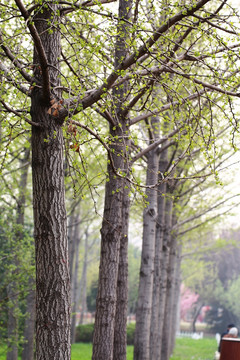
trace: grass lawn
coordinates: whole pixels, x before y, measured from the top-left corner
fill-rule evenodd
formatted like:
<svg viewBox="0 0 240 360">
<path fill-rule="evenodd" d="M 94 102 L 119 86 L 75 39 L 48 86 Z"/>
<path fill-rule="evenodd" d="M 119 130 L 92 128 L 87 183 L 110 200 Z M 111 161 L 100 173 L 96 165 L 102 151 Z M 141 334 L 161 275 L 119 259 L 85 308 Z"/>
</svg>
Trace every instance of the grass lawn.
<svg viewBox="0 0 240 360">
<path fill-rule="evenodd" d="M 91 360 L 91 352 L 92 348 L 91 344 L 79 343 L 72 345 L 72 353 L 71 360 Z M 127 351 L 127 360 L 132 360 L 133 358 L 133 346 L 128 346 Z"/>
<path fill-rule="evenodd" d="M 177 339 L 175 348 L 174 353 L 170 360 L 214 360 L 214 354 L 217 348 L 216 340 L 207 338 L 205 339 L 194 340 L 192 339 L 185 338 L 181 339 Z M 92 348 L 91 344 L 77 343 L 72 346 L 72 355 L 71 360 L 91 360 L 91 352 Z M 127 360 L 133 360 L 133 346 L 128 346 L 127 351 Z M 4 352 L 4 348 L 1 347 L 0 352 L 0 360 L 6 360 L 6 353 Z"/>
<path fill-rule="evenodd" d="M 217 349 L 217 344 L 215 339 L 210 339 L 210 338 L 195 340 L 187 338 L 177 339 L 175 348 L 173 356 L 172 355 L 171 360 L 214 360 L 214 354 Z M 88 344 L 79 343 L 72 346 L 72 360 L 91 360 L 91 346 L 92 345 Z M 127 351 L 127 360 L 133 360 L 133 346 L 128 346 Z"/>
<path fill-rule="evenodd" d="M 175 348 L 172 358 L 171 356 L 171 360 L 213 360 L 214 358 L 215 351 L 217 350 L 217 343 L 215 339 L 216 338 L 205 338 L 197 340 L 187 338 L 183 338 L 181 339 L 177 339 Z"/>
</svg>

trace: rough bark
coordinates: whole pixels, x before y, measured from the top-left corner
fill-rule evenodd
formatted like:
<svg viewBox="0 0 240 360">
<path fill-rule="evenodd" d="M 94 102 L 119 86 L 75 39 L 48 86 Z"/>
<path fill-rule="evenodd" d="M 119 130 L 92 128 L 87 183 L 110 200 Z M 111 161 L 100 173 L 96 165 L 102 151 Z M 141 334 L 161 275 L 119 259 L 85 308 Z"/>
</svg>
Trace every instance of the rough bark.
<svg viewBox="0 0 240 360">
<path fill-rule="evenodd" d="M 117 296 L 116 290 L 117 286 L 119 259 L 120 243 L 122 231 L 122 205 L 124 186 L 123 178 L 117 177 L 111 167 L 108 163 L 108 168 L 109 180 L 106 185 L 104 210 L 102 227 L 101 232 L 101 249 L 98 293 L 96 303 L 96 308 L 95 327 L 93 341 L 93 351 L 92 360 L 113 360 L 113 349 L 114 333 Z M 114 130 L 112 126 L 110 132 L 112 136 L 117 137 L 113 146 L 114 150 L 112 157 L 116 169 L 124 169 L 124 160 L 123 156 L 117 156 L 120 152 L 122 148 L 122 143 L 118 140 L 123 138 L 121 133 L 127 130 L 118 127 Z"/>
<path fill-rule="evenodd" d="M 145 207 L 143 215 L 143 231 L 142 250 L 140 274 L 139 289 L 136 316 L 136 325 L 134 341 L 134 360 L 150 360 L 150 331 L 151 319 L 152 301 L 153 281 L 155 246 L 156 231 L 157 209 L 157 189 L 156 188 L 147 188 L 146 192 L 148 205 Z M 158 178 L 158 170 L 159 156 L 157 150 L 153 150 L 148 153 L 147 178 L 145 183 L 148 185 L 153 185 L 157 184 Z M 157 126 L 156 125 L 153 120 L 153 126 Z"/>
<path fill-rule="evenodd" d="M 63 135 L 60 123 L 48 113 L 49 105 L 49 100 L 43 92 L 42 88 L 34 87 L 32 94 L 31 114 L 33 122 L 42 126 L 32 126 L 32 167 L 33 189 L 34 233 L 36 252 L 36 354 L 37 360 L 70 360 L 70 284 L 68 264 L 68 252 L 64 184 L 63 149 Z M 48 64 L 49 80 L 55 86 L 59 85 L 59 61 L 61 52 L 60 39 L 60 33 L 57 26 L 58 20 L 57 15 L 58 5 L 47 3 L 42 8 L 42 12 L 37 12 L 34 17 L 34 23 L 41 40 Z M 47 87 L 42 73 L 36 65 L 34 75 Z M 42 63 L 35 47 L 34 54 L 34 64 Z M 56 92 L 51 95 L 55 98 L 60 98 L 61 94 Z M 54 24 L 49 32 L 49 23 Z"/>
<path fill-rule="evenodd" d="M 123 224 L 124 188 L 126 184 L 124 179 L 116 175 L 116 171 L 120 171 L 127 174 L 129 164 L 127 150 L 129 144 L 128 125 L 128 120 L 124 111 L 124 104 L 127 94 L 127 82 L 124 85 L 114 89 L 112 94 L 114 101 L 114 106 L 112 110 L 112 115 L 117 125 L 110 124 L 110 138 L 114 140 L 110 146 L 111 152 L 111 165 L 108 161 L 108 174 L 109 180 L 106 185 L 104 210 L 101 234 L 101 251 L 99 277 L 98 294 L 96 304 L 96 313 L 94 334 L 93 341 L 93 360 L 112 360 L 114 351 L 114 341 L 117 341 L 118 335 L 115 338 L 114 333 L 118 334 L 118 330 L 115 327 L 115 320 L 117 301 L 117 288 L 119 264 L 121 240 L 127 227 Z M 115 68 L 117 69 L 127 55 L 127 42 L 129 22 L 125 20 L 130 19 L 132 1 L 119 0 L 119 11 L 118 34 L 115 47 Z M 117 324 L 122 327 L 122 321 L 118 320 Z M 121 315 L 126 317 L 125 313 Z M 116 351 L 118 352 L 121 346 Z"/>
<path fill-rule="evenodd" d="M 153 292 L 152 307 L 151 325 L 150 336 L 150 360 L 157 360 L 157 344 L 161 341 L 159 338 L 159 312 L 160 290 L 161 270 L 162 248 L 164 227 L 165 223 L 165 213 L 166 191 L 166 182 L 162 182 L 158 187 L 158 213 L 156 225 L 155 255 L 154 266 Z M 166 150 L 161 153 L 159 163 L 159 173 L 160 171 L 159 181 L 163 180 L 162 179 L 162 174 L 164 174 L 167 167 L 167 163 L 168 151 Z"/>
</svg>

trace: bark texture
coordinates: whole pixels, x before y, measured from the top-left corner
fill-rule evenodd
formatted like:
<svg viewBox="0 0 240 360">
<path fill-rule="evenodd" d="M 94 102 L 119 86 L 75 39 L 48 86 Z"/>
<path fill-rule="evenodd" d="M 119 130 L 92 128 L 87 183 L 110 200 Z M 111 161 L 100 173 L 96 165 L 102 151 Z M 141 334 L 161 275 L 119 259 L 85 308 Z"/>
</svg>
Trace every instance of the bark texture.
<svg viewBox="0 0 240 360">
<path fill-rule="evenodd" d="M 173 316 L 174 292 L 174 279 L 176 267 L 177 247 L 177 241 L 176 237 L 173 233 L 171 236 L 169 258 L 167 270 L 166 296 L 166 300 L 164 318 L 163 330 L 162 343 L 162 353 L 161 360 L 169 360 L 171 354 L 171 350 L 172 334 L 171 332 L 172 328 L 172 322 L 174 321 Z"/>
<path fill-rule="evenodd" d="M 167 288 L 167 268 L 169 259 L 170 249 L 170 235 L 172 219 L 172 210 L 173 202 L 170 196 L 169 190 L 167 185 L 167 192 L 166 196 L 167 196 L 165 211 L 165 224 L 163 238 L 162 254 L 161 269 L 160 291 L 159 306 L 159 321 L 158 319 L 159 327 L 158 331 L 159 333 L 159 338 L 160 340 L 157 345 L 157 359 L 161 359 L 162 339 L 164 319 L 165 306 L 166 302 Z"/>
<path fill-rule="evenodd" d="M 117 287 L 117 296 L 116 315 L 115 319 L 114 342 L 114 349 L 113 360 L 126 360 L 127 336 L 126 332 L 127 322 L 128 298 L 128 235 L 129 213 L 130 204 L 129 193 L 129 184 L 126 182 L 127 187 L 124 188 L 123 199 L 122 218 L 123 224 L 123 228 L 120 246 L 120 252 L 119 265 Z"/>
<path fill-rule="evenodd" d="M 118 318 L 116 323 L 116 311 L 118 296 L 122 296 L 119 291 L 123 283 L 127 287 L 126 278 L 127 270 L 123 269 L 124 277 L 117 291 L 117 286 L 119 279 L 119 264 L 121 241 L 122 243 L 121 262 L 127 264 L 125 249 L 126 244 L 122 242 L 126 233 L 126 219 L 124 214 L 128 214 L 128 210 L 125 212 L 122 208 L 129 203 L 124 204 L 124 188 L 126 184 L 125 179 L 116 175 L 116 172 L 128 173 L 128 166 L 129 166 L 127 150 L 129 144 L 128 125 L 127 115 L 124 111 L 124 103 L 127 97 L 127 82 L 124 85 L 118 88 L 114 88 L 113 92 L 114 106 L 112 110 L 112 114 L 115 124 L 110 124 L 110 137 L 113 143 L 110 145 L 111 153 L 111 159 L 108 164 L 108 172 L 109 180 L 106 185 L 105 192 L 105 199 L 103 219 L 101 233 L 101 253 L 100 262 L 98 294 L 96 304 L 96 310 L 95 327 L 93 341 L 93 360 L 112 360 L 114 355 L 114 357 L 119 356 L 124 359 L 126 355 L 122 349 L 126 344 L 126 338 L 121 336 L 123 324 L 126 323 L 126 310 L 122 313 L 118 312 L 118 316 L 122 316 L 122 319 Z M 128 35 L 127 31 L 129 24 L 128 20 L 131 14 L 131 0 L 120 0 L 119 5 L 119 11 L 118 34 L 115 47 L 115 70 L 122 63 L 126 56 L 128 49 L 126 41 Z M 114 352 L 114 343 L 117 349 Z M 125 344 L 120 344 L 123 340 Z M 122 301 L 125 305 L 126 300 Z"/>
<path fill-rule="evenodd" d="M 165 223 L 165 214 L 166 192 L 166 182 L 161 182 L 162 178 L 162 174 L 164 174 L 167 167 L 168 161 L 168 151 L 166 150 L 161 153 L 159 161 L 159 170 L 160 174 L 159 179 L 160 184 L 158 187 L 158 196 L 157 200 L 158 206 L 158 212 L 156 226 L 155 254 L 154 267 L 153 293 L 152 304 L 151 328 L 150 331 L 150 360 L 158 360 L 157 353 L 157 349 L 159 342 L 161 342 L 159 329 L 160 327 L 159 320 L 160 304 L 159 306 L 160 298 L 161 269 L 163 236 Z"/>
<path fill-rule="evenodd" d="M 44 122 L 46 126 L 43 131 L 33 127 L 32 136 L 32 144 L 33 192 L 33 200 L 35 231 L 34 235 L 36 250 L 36 301 L 37 305 L 36 324 L 36 342 L 37 360 L 65 360 L 70 359 L 70 298 L 69 294 L 70 290 L 70 282 L 68 268 L 68 259 L 65 204 L 64 191 L 63 156 L 63 141 L 61 127 L 56 124 L 52 124 L 50 119 L 45 122 L 47 118 L 46 110 L 39 105 L 39 99 L 33 98 L 32 114 L 34 121 Z"/>
<path fill-rule="evenodd" d="M 134 360 L 150 360 L 150 332 L 152 303 L 153 281 L 154 266 L 155 246 L 156 231 L 157 209 L 157 189 L 156 188 L 147 188 L 146 192 L 148 205 L 147 203 L 143 216 L 143 231 L 142 252 L 140 274 L 139 290 L 136 314 L 136 327 L 134 341 Z M 146 184 L 149 186 L 157 184 L 158 178 L 158 168 L 159 158 L 157 150 L 153 150 L 148 153 L 147 177 Z M 153 128 L 158 125 L 152 121 Z M 157 129 L 153 130 L 158 133 Z"/>
<path fill-rule="evenodd" d="M 33 121 L 42 127 L 32 126 L 32 166 L 33 188 L 34 234 L 36 249 L 36 356 L 37 360 L 70 360 L 70 283 L 68 265 L 68 252 L 64 184 L 63 151 L 63 136 L 61 126 L 48 112 L 50 104 L 42 89 L 35 87 L 32 92 L 31 116 Z M 59 85 L 58 75 L 59 69 L 58 65 L 61 51 L 60 42 L 60 34 L 57 27 L 57 5 L 50 3 L 42 7 L 42 12 L 35 12 L 34 22 L 39 35 L 49 64 L 49 80 L 54 86 Z M 42 73 L 36 65 L 34 75 L 44 84 Z M 38 64 L 40 60 L 35 47 L 34 58 L 34 63 Z M 60 93 L 55 92 L 52 98 L 60 98 Z M 49 23 L 53 25 L 50 32 Z"/>
<path fill-rule="evenodd" d="M 112 165 L 108 165 L 109 180 L 106 185 L 105 196 L 105 202 L 103 220 L 101 232 L 101 250 L 98 293 L 96 305 L 96 312 L 95 327 L 93 343 L 93 360 L 109 360 L 113 359 L 113 349 L 117 292 L 117 287 L 119 260 L 120 246 L 123 231 L 122 212 L 122 207 L 124 188 L 124 180 L 120 177 L 116 176 L 111 166 Z M 115 169 L 125 170 L 125 165 L 124 156 L 122 156 L 121 151 L 123 147 L 123 134 L 127 132 L 123 123 L 123 127 L 117 127 L 114 131 L 113 126 L 110 131 L 116 140 L 112 148 L 113 149 L 112 158 L 114 162 Z"/>
</svg>

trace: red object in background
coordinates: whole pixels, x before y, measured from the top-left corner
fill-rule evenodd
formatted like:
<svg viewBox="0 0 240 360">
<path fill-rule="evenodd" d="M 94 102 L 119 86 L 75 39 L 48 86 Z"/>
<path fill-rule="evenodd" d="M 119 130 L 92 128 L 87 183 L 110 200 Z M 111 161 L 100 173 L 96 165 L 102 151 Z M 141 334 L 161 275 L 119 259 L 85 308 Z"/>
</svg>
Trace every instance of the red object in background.
<svg viewBox="0 0 240 360">
<path fill-rule="evenodd" d="M 240 360 L 240 339 L 228 338 L 223 338 L 221 342 L 221 351 L 220 360 Z"/>
</svg>

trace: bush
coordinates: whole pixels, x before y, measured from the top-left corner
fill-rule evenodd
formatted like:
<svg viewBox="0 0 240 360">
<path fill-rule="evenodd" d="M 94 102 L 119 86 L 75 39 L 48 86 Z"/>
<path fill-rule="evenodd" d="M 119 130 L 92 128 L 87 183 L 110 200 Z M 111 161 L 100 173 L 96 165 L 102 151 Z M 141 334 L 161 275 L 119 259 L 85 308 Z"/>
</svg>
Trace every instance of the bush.
<svg viewBox="0 0 240 360">
<path fill-rule="evenodd" d="M 76 333 L 75 342 L 91 343 L 93 339 L 93 336 L 94 324 L 87 324 L 85 325 L 78 325 L 76 329 Z"/>
<path fill-rule="evenodd" d="M 93 339 L 93 336 L 94 324 L 86 324 L 84 325 L 78 325 L 76 329 L 76 333 L 75 342 L 91 343 Z M 129 345 L 133 345 L 134 341 L 135 325 L 136 324 L 132 323 L 127 326 L 127 344 Z"/>
<path fill-rule="evenodd" d="M 127 344 L 129 345 L 133 345 L 134 343 L 135 326 L 135 323 L 130 323 L 127 327 Z"/>
</svg>

